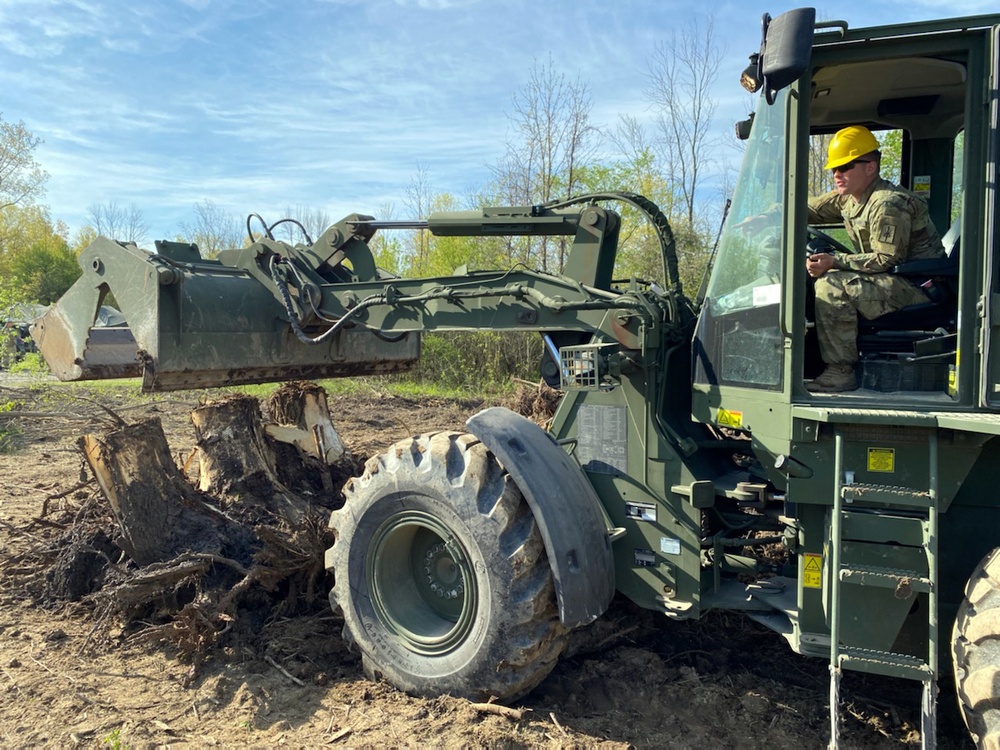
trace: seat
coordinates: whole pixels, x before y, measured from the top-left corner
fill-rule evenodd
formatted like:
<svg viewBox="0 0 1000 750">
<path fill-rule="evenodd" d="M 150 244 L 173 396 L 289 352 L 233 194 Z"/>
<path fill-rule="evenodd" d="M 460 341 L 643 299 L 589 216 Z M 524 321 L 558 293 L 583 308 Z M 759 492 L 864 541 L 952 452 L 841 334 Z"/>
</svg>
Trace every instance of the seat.
<svg viewBox="0 0 1000 750">
<path fill-rule="evenodd" d="M 942 331 L 952 335 L 957 329 L 957 310 L 960 248 L 960 220 L 956 220 L 942 239 L 945 250 L 944 257 L 909 261 L 893 267 L 889 273 L 905 277 L 924 291 L 929 298 L 928 302 L 912 305 L 868 321 L 859 321 L 859 350 L 863 353 L 867 351 L 903 351 L 911 348 L 914 341 L 937 335 Z"/>
<path fill-rule="evenodd" d="M 906 277 L 926 293 L 930 301 L 897 310 L 870 321 L 859 320 L 858 344 L 862 388 L 883 391 L 903 390 L 938 391 L 947 390 L 949 366 L 954 365 L 957 343 L 960 221 L 956 221 L 942 240 L 946 254 L 940 258 L 909 261 L 891 268 L 890 273 Z"/>
</svg>

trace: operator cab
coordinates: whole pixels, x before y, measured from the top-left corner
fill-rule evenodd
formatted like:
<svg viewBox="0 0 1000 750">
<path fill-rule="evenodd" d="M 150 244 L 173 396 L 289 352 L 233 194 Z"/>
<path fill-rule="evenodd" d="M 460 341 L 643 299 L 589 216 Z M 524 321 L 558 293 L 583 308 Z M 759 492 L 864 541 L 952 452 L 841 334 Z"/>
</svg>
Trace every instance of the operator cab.
<svg viewBox="0 0 1000 750">
<path fill-rule="evenodd" d="M 925 34 L 892 26 L 852 33 L 843 22 L 817 23 L 811 52 L 797 53 L 802 72 L 796 83 L 777 91 L 765 83 L 755 115 L 736 130 L 746 136 L 746 151 L 700 313 L 694 344 L 695 416 L 725 425 L 719 404 L 741 402 L 724 394 L 738 388 L 749 408 L 753 402 L 812 403 L 843 406 L 948 409 L 977 403 L 979 382 L 990 377 L 975 356 L 980 341 L 983 253 L 996 221 L 996 153 L 989 151 L 997 133 L 997 106 L 982 83 L 998 65 L 967 40 L 959 23 L 952 31 L 928 24 Z M 808 226 L 807 199 L 832 189 L 831 175 L 823 170 L 829 140 L 836 131 L 851 125 L 866 125 L 881 143 L 881 176 L 926 200 L 929 213 L 946 246 L 944 259 L 901 264 L 890 272 L 904 274 L 925 291 L 930 301 L 870 321 L 859 319 L 858 391 L 812 395 L 803 385 L 823 370 L 814 329 L 812 281 L 804 271 L 807 252 L 855 252 L 843 226 Z M 763 216 L 771 218 L 764 231 L 746 231 L 751 219 Z"/>
<path fill-rule="evenodd" d="M 910 261 L 892 268 L 889 273 L 904 276 L 926 293 L 928 301 L 869 320 L 859 319 L 857 375 L 861 391 L 954 394 L 957 386 L 954 377 L 958 346 L 959 274 L 963 150 L 968 67 L 956 60 L 937 57 L 904 56 L 896 59 L 864 60 L 815 67 L 811 83 L 809 160 L 809 191 L 817 195 L 833 188 L 829 173 L 822 170 L 822 159 L 834 131 L 852 124 L 866 125 L 879 139 L 882 155 L 881 176 L 924 199 L 936 228 L 945 239 L 945 256 L 937 260 Z M 813 236 L 823 229 L 836 244 L 820 249 L 811 241 L 813 251 L 855 252 L 841 226 L 809 228 Z M 807 330 L 804 376 L 807 380 L 822 371 L 813 328 Z M 812 322 L 812 282 L 807 280 L 806 308 L 808 321 Z"/>
</svg>

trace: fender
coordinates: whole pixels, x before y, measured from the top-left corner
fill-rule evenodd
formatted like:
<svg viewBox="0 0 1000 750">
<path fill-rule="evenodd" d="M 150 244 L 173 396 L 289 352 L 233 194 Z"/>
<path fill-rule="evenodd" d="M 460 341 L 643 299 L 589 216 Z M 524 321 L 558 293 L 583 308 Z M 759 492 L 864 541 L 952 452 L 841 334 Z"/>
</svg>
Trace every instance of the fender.
<svg viewBox="0 0 1000 750">
<path fill-rule="evenodd" d="M 607 522 L 598 496 L 582 469 L 548 433 L 529 420 L 507 409 L 494 407 L 482 411 L 467 420 L 466 426 L 497 458 L 517 484 L 525 497 L 538 525 L 552 569 L 561 622 L 569 628 L 591 623 L 606 610 L 615 592 L 614 564 Z"/>
</svg>

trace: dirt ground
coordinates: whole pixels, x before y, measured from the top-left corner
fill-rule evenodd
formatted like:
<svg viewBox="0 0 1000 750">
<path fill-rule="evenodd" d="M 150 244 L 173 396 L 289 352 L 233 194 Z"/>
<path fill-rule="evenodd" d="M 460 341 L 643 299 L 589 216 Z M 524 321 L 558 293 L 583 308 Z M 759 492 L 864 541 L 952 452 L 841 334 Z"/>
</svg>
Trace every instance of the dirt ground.
<svg viewBox="0 0 1000 750">
<path fill-rule="evenodd" d="M 87 474 L 75 440 L 82 434 L 101 430 L 99 402 L 129 420 L 158 415 L 179 463 L 195 444 L 189 414 L 206 392 L 139 397 L 134 389 L 115 393 L 0 380 L 0 405 L 15 397 L 24 404 L 17 419 L 1 418 L 0 467 L 0 745 L 7 747 L 324 746 L 758 748 L 822 748 L 828 742 L 827 668 L 824 662 L 794 655 L 781 638 L 739 614 L 720 613 L 696 622 L 674 622 L 619 599 L 596 624 L 575 633 L 568 653 L 542 685 L 514 706 L 523 710 L 520 720 L 482 711 L 463 699 L 420 699 L 364 679 L 359 658 L 341 640 L 342 621 L 320 602 L 314 610 L 290 619 L 254 612 L 242 614 L 188 686 L 189 667 L 168 648 L 138 642 L 132 633 L 95 622 L 93 608 L 84 603 L 44 604 L 25 589 L 18 556 L 31 545 L 55 540 L 64 530 L 46 520 L 69 517 L 99 492 Z M 485 405 L 479 402 L 415 401 L 387 396 L 373 388 L 367 395 L 331 398 L 331 411 L 344 442 L 357 457 L 368 458 L 402 437 L 436 428 L 454 428 Z M 843 746 L 879 748 L 919 743 L 919 686 L 849 673 L 842 684 Z M 941 747 L 970 747 L 954 704 L 953 688 L 943 679 L 938 740 Z"/>
</svg>

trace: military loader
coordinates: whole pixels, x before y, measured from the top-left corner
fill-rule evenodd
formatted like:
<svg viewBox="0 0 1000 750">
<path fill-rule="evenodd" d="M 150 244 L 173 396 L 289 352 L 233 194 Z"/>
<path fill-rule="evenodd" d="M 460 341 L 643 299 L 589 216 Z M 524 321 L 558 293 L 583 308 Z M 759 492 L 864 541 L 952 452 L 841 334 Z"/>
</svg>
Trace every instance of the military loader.
<svg viewBox="0 0 1000 750">
<path fill-rule="evenodd" d="M 34 327 L 40 350 L 61 379 L 139 376 L 149 391 L 404 370 L 419 357 L 421 333 L 478 330 L 538 332 L 545 344 L 541 373 L 564 393 L 547 431 L 505 409 L 489 408 L 468 420 L 466 433 L 430 431 L 395 444 L 346 486 L 346 503 L 330 520 L 338 538 L 326 557 L 335 581 L 330 598 L 369 672 L 411 692 L 513 700 L 540 683 L 556 663 L 570 630 L 599 618 L 616 592 L 671 619 L 696 619 L 712 610 L 740 610 L 783 636 L 794 651 L 830 661 L 831 743 L 837 744 L 841 671 L 847 668 L 923 682 L 922 737 L 934 746 L 938 677 L 953 670 L 964 719 L 978 744 L 1000 743 L 1000 339 L 998 208 L 1000 14 L 854 30 L 842 21 L 817 23 L 812 8 L 764 18 L 762 40 L 742 78 L 760 97 L 755 114 L 736 128 L 745 141 L 745 157 L 705 285 L 690 297 L 682 289 L 669 221 L 643 197 L 609 191 L 546 204 L 433 214 L 417 222 L 390 222 L 353 214 L 301 245 L 277 241 L 268 231 L 247 246 L 204 260 L 194 245 L 162 241 L 153 253 L 100 237 L 80 258 L 84 276 Z M 806 256 L 809 245 L 849 253 L 832 228 L 807 224 L 811 141 L 858 123 L 899 144 L 899 182 L 924 198 L 949 251 L 940 263 L 892 269 L 917 279 L 932 301 L 861 325 L 858 391 L 812 394 L 803 385 L 819 371 Z M 421 227 L 438 236 L 548 236 L 565 238 L 571 248 L 561 274 L 514 268 L 460 271 L 438 278 L 397 278 L 377 269 L 369 243 L 376 232 Z M 663 251 L 662 279 L 619 278 L 615 268 L 624 206 L 652 225 Z M 110 292 L 121 306 L 128 328 L 91 328 L 95 313 Z M 740 223 L 777 205 L 774 226 L 754 237 L 740 230 Z"/>
</svg>

